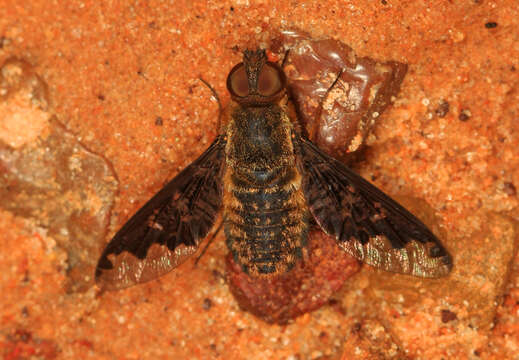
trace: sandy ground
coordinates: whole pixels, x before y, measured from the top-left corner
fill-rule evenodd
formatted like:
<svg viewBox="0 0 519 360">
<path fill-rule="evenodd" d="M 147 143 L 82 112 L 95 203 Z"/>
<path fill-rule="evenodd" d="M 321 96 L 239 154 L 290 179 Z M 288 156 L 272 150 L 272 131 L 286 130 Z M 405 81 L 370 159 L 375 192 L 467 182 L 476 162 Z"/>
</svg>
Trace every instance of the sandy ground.
<svg viewBox="0 0 519 360">
<path fill-rule="evenodd" d="M 0 354 L 6 359 L 324 359 L 331 358 L 356 359 L 403 358 L 421 359 L 519 359 L 519 266 L 515 255 L 518 242 L 519 118 L 519 6 L 517 1 L 305 1 L 154 1 L 129 3 L 112 1 L 0 1 L 0 64 L 14 57 L 24 61 L 13 68 L 2 66 L 4 79 L 22 68 L 21 85 L 3 82 L 0 97 L 0 265 Z M 365 265 L 324 307 L 284 325 L 270 325 L 239 309 L 225 282 L 225 245 L 220 235 L 196 268 L 191 260 L 159 280 L 117 292 L 100 292 L 92 283 L 92 267 L 105 244 L 126 219 L 171 177 L 197 157 L 217 134 L 218 104 L 198 78 L 202 77 L 214 87 L 224 104 L 230 100 L 225 88 L 225 78 L 245 47 L 267 46 L 282 29 L 300 29 L 316 37 L 335 38 L 349 45 L 361 56 L 407 63 L 410 68 L 395 103 L 382 114 L 364 157 L 354 166 L 362 175 L 398 199 L 413 198 L 414 210 L 430 217 L 454 259 L 454 270 L 447 279 L 425 280 L 383 273 Z"/>
</svg>

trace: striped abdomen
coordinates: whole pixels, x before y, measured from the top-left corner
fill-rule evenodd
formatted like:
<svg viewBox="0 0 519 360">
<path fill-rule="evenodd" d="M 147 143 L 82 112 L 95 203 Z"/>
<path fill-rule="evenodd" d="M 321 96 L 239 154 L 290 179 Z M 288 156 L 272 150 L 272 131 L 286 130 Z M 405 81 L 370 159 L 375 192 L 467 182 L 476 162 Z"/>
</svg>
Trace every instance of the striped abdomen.
<svg viewBox="0 0 519 360">
<path fill-rule="evenodd" d="M 307 209 L 301 188 L 301 177 L 294 165 L 260 171 L 241 168 L 227 168 L 225 175 L 224 204 L 225 230 L 228 247 L 232 253 L 236 262 L 241 265 L 243 271 L 253 276 L 259 276 L 287 272 L 301 258 L 306 246 L 308 219 Z"/>
</svg>

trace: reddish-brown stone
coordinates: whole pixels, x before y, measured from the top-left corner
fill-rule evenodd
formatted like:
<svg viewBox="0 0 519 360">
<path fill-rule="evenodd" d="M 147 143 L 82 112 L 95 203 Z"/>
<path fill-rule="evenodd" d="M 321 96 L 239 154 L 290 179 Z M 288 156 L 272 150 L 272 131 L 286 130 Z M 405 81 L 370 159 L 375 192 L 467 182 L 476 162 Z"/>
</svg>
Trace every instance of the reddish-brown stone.
<svg viewBox="0 0 519 360">
<path fill-rule="evenodd" d="M 298 31 L 286 31 L 273 41 L 274 51 L 285 57 L 283 61 L 291 95 L 296 104 L 302 125 L 307 129 L 310 139 L 322 149 L 337 158 L 351 158 L 352 153 L 360 149 L 381 114 L 397 95 L 407 70 L 407 65 L 396 61 L 380 62 L 370 58 L 357 56 L 351 47 L 338 40 L 328 39 L 315 40 L 305 33 Z"/>
<path fill-rule="evenodd" d="M 333 238 L 320 231 L 314 231 L 309 234 L 308 247 L 309 256 L 301 261 L 290 271 L 281 275 L 264 278 L 256 278 L 250 277 L 242 271 L 229 254 L 227 258 L 227 275 L 230 289 L 241 307 L 268 322 L 283 323 L 307 312 L 312 311 L 327 303 L 335 292 L 340 288 L 344 281 L 360 270 L 360 263 L 340 249 Z"/>
</svg>

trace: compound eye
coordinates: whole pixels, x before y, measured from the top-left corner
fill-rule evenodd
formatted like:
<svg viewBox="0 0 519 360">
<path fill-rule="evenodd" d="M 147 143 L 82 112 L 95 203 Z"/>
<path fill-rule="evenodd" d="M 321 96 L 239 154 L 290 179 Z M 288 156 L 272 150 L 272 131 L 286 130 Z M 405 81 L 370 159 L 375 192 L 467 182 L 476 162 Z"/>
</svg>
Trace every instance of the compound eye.
<svg viewBox="0 0 519 360">
<path fill-rule="evenodd" d="M 258 77 L 257 85 L 259 94 L 266 97 L 269 97 L 274 95 L 281 91 L 283 87 L 283 83 L 280 72 L 277 68 L 267 63 L 262 67 L 262 68 Z"/>
<path fill-rule="evenodd" d="M 245 97 L 249 95 L 249 89 L 248 78 L 245 70 L 245 66 L 243 64 L 239 64 L 233 69 L 229 75 L 227 83 L 229 88 L 230 92 L 239 97 Z"/>
</svg>

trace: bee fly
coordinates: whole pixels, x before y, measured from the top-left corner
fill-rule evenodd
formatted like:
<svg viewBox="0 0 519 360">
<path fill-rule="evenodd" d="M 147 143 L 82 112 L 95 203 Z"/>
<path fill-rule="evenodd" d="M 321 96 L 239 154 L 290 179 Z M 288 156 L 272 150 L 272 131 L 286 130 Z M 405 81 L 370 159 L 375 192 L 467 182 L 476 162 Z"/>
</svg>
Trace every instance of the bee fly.
<svg viewBox="0 0 519 360">
<path fill-rule="evenodd" d="M 220 129 L 220 134 L 201 156 L 181 172 L 140 209 L 117 233 L 103 252 L 96 268 L 96 279 L 101 288 L 118 289 L 154 279 L 170 271 L 196 252 L 201 242 L 213 226 L 218 213 L 222 210 L 227 245 L 237 264 L 252 277 L 270 276 L 286 272 L 305 257 L 309 228 L 316 224 L 327 234 L 335 237 L 338 245 L 350 255 L 368 264 L 389 271 L 423 277 L 439 277 L 448 274 L 452 267 L 451 258 L 439 241 L 423 223 L 396 202 L 344 165 L 320 150 L 310 141 L 299 127 L 287 97 L 285 73 L 276 63 L 268 62 L 264 50 L 244 51 L 243 62 L 235 66 L 228 75 L 227 84 L 232 100 Z"/>
</svg>

